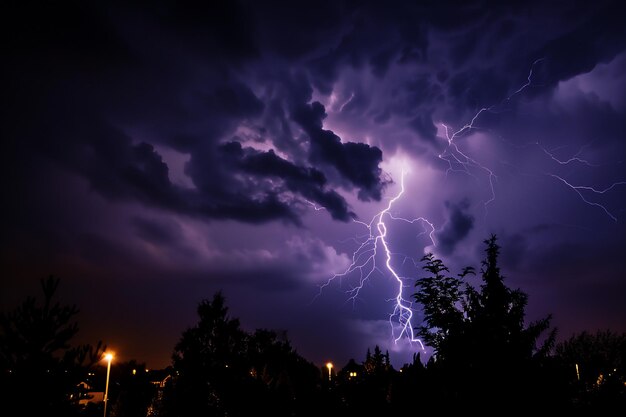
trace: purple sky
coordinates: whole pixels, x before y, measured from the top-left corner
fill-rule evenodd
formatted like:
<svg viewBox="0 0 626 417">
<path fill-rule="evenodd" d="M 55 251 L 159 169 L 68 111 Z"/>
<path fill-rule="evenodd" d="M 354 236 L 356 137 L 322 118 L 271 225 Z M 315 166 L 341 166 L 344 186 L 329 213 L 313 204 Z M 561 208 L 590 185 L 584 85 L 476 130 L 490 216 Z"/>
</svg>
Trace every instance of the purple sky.
<svg viewBox="0 0 626 417">
<path fill-rule="evenodd" d="M 364 225 L 399 193 L 404 168 L 405 191 L 384 217 L 393 268 L 405 278 L 405 297 L 409 301 L 424 252 L 433 251 L 457 273 L 466 264 L 480 268 L 484 239 L 496 232 L 502 247 L 501 266 L 509 285 L 529 293 L 528 320 L 552 314 L 562 340 L 577 331 L 605 328 L 626 332 L 626 141 L 626 35 L 619 1 L 589 2 L 472 2 L 456 8 L 443 1 L 412 5 L 408 2 L 208 2 L 203 7 L 171 2 L 5 2 L 2 6 L 2 182 L 3 198 L 0 307 L 7 310 L 38 289 L 38 280 L 52 273 L 62 278 L 61 297 L 79 306 L 80 342 L 106 341 L 123 359 L 137 358 L 152 367 L 166 366 L 181 332 L 196 321 L 196 303 L 222 289 L 231 311 L 246 329 L 267 328 L 286 331 L 296 349 L 311 361 L 364 359 L 366 349 L 377 344 L 388 350 L 398 367 L 420 348 L 404 339 L 395 345 L 389 320 L 398 286 L 379 255 L 378 267 L 353 300 L 349 291 L 359 284 L 359 271 L 332 282 L 320 292 L 318 287 L 345 270 L 368 232 Z M 415 305 L 414 324 L 419 324 L 420 312 Z M 422 219 L 408 225 L 399 218 Z"/>
</svg>

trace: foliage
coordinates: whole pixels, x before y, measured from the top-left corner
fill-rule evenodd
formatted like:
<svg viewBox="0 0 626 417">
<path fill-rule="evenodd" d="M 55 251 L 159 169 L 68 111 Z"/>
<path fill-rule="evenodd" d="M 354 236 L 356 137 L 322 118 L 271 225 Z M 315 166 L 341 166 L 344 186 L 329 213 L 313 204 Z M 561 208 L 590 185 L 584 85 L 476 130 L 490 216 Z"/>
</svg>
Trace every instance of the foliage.
<svg viewBox="0 0 626 417">
<path fill-rule="evenodd" d="M 263 329 L 251 333 L 243 331 L 238 320 L 229 316 L 225 300 L 220 292 L 198 304 L 198 323 L 183 332 L 172 356 L 173 367 L 157 372 L 159 381 L 168 381 L 163 391 L 154 386 L 144 364 L 133 361 L 117 364 L 112 370 L 110 417 L 157 415 L 164 417 L 269 415 L 279 416 L 348 415 L 391 415 L 414 406 L 416 393 L 429 402 L 421 407 L 444 413 L 461 411 L 491 413 L 547 411 L 596 413 L 626 408 L 626 333 L 617 334 L 610 331 L 582 332 L 557 345 L 551 356 L 556 330 L 549 331 L 550 316 L 529 324 L 525 323 L 527 295 L 520 290 L 509 288 L 498 266 L 499 247 L 495 235 L 486 240 L 485 258 L 480 269 L 480 285 L 472 285 L 469 278 L 475 272 L 470 266 L 453 278 L 443 262 L 428 253 L 423 259 L 426 276 L 417 281 L 414 297 L 423 307 L 423 323 L 416 331 L 435 352 L 424 366 L 418 354 L 398 372 L 391 365 L 388 351 L 383 353 L 379 346 L 367 350 L 365 360 L 358 365 L 353 359 L 330 380 L 294 350 L 285 334 Z M 14 310 L 0 315 L 0 411 L 3 416 L 34 415 L 93 416 L 102 414 L 101 404 L 79 409 L 75 400 L 76 386 L 102 354 L 103 344 L 72 347 L 71 341 L 79 329 L 75 321 L 79 309 L 55 301 L 59 280 L 52 277 L 41 281 L 44 297 L 41 302 L 31 296 Z"/>
<path fill-rule="evenodd" d="M 109 392 L 110 402 L 110 409 L 107 413 L 109 417 L 146 417 L 149 406 L 157 394 L 157 388 L 151 381 L 151 374 L 146 368 L 145 364 L 132 360 L 128 362 L 118 362 L 111 370 L 111 380 L 115 384 L 111 384 Z"/>
<path fill-rule="evenodd" d="M 86 370 L 99 360 L 104 348 L 100 341 L 96 346 L 86 345 L 71 347 L 70 342 L 78 331 L 78 326 L 74 319 L 78 312 L 76 306 L 63 305 L 54 299 L 60 280 L 51 276 L 41 282 L 44 298 L 42 304 L 30 296 L 14 310 L 7 313 L 0 313 L 0 398 L 1 402 L 10 415 L 27 415 L 58 414 L 71 415 L 78 410 L 71 396 L 75 392 L 76 386 L 86 374 Z M 38 397 L 36 401 L 32 401 L 34 396 Z"/>
<path fill-rule="evenodd" d="M 371 415 L 376 414 L 387 415 L 391 409 L 391 389 L 393 376 L 396 372 L 391 365 L 388 350 L 384 354 L 377 344 L 372 352 L 368 347 L 364 361 L 359 366 L 352 358 L 348 363 L 337 375 L 336 393 L 340 396 L 343 407 L 340 414 L 347 415 Z"/>
<path fill-rule="evenodd" d="M 559 361 L 572 389 L 570 396 L 575 399 L 578 404 L 579 408 L 592 408 L 597 409 L 601 406 L 608 410 L 626 407 L 626 333 L 617 334 L 609 330 L 598 330 L 595 334 L 583 331 L 556 345 L 555 356 Z"/>
<path fill-rule="evenodd" d="M 471 267 L 466 268 L 456 277 L 449 276 L 449 269 L 431 254 L 424 256 L 424 269 L 431 275 L 419 279 L 416 284 L 417 290 L 413 297 L 423 306 L 424 324 L 416 329 L 427 345 L 434 349 L 434 361 L 430 367 L 440 369 L 437 377 L 442 379 L 443 388 L 439 391 L 443 397 L 477 401 L 487 391 L 502 397 L 515 396 L 530 389 L 528 382 L 532 371 L 538 369 L 540 360 L 545 358 L 554 342 L 555 330 L 551 331 L 542 344 L 538 345 L 538 340 L 550 326 L 550 316 L 525 326 L 525 311 L 528 296 L 519 289 L 513 290 L 507 287 L 497 263 L 499 252 L 496 235 L 492 235 L 486 242 L 486 257 L 482 264 L 481 273 L 482 283 L 478 289 L 472 286 L 466 278 L 475 272 Z"/>
<path fill-rule="evenodd" d="M 175 378 L 165 392 L 162 415 L 182 416 L 201 415 L 245 415 L 272 411 L 272 415 L 292 415 L 299 409 L 301 413 L 313 412 L 314 395 L 319 379 L 317 368 L 302 358 L 295 352 L 286 338 L 268 330 L 258 330 L 250 335 L 241 329 L 238 320 L 229 317 L 224 298 L 221 293 L 216 293 L 211 301 L 203 300 L 198 307 L 199 320 L 197 325 L 185 331 L 175 348 L 173 359 Z"/>
<path fill-rule="evenodd" d="M 464 313 L 460 307 L 462 300 L 462 279 L 450 277 L 444 274 L 450 271 L 441 260 L 435 258 L 431 252 L 421 259 L 427 263 L 423 268 L 433 275 L 418 280 L 416 285 L 420 290 L 413 295 L 416 301 L 423 305 L 424 323 L 416 329 L 426 344 L 434 348 L 435 352 L 443 359 L 451 355 L 456 339 L 461 337 L 466 321 Z M 468 269 L 465 274 L 473 272 Z"/>
<path fill-rule="evenodd" d="M 391 367 L 390 362 L 389 356 L 389 352 L 387 350 L 384 355 L 377 344 L 374 349 L 374 353 L 372 356 L 370 349 L 367 350 L 365 362 L 363 364 L 364 370 L 366 374 L 371 375 L 379 375 L 389 371 Z"/>
</svg>

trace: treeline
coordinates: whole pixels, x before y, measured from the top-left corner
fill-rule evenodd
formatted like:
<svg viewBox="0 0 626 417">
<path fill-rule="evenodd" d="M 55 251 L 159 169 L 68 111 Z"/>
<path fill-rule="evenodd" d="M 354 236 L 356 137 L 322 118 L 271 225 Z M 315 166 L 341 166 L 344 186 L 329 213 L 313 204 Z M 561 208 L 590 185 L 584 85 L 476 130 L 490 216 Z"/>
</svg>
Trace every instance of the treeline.
<svg viewBox="0 0 626 417">
<path fill-rule="evenodd" d="M 416 353 L 412 362 L 397 370 L 391 365 L 388 352 L 383 353 L 377 345 L 360 361 L 353 360 L 341 367 L 329 368 L 309 362 L 295 351 L 284 334 L 261 329 L 251 333 L 242 330 L 238 320 L 229 316 L 225 300 L 220 292 L 198 304 L 198 323 L 183 332 L 173 352 L 172 366 L 164 370 L 148 371 L 143 364 L 133 361 L 113 366 L 107 414 L 112 417 L 131 416 L 245 416 L 253 414 L 279 416 L 354 415 L 390 414 L 407 410 L 449 413 L 463 411 L 516 414 L 523 412 L 597 412 L 626 409 L 626 334 L 616 334 L 608 330 L 574 335 L 568 340 L 555 345 L 556 330 L 551 328 L 549 316 L 527 325 L 525 318 L 527 295 L 520 290 L 508 288 L 498 266 L 499 246 L 493 236 L 485 242 L 485 258 L 479 271 L 481 282 L 479 286 L 470 285 L 468 278 L 478 272 L 468 267 L 454 277 L 442 261 L 429 254 L 422 259 L 425 275 L 416 280 L 415 300 L 422 306 L 424 320 L 416 332 L 435 352 L 425 364 Z M 69 343 L 79 329 L 74 319 L 78 312 L 76 306 L 63 306 L 53 298 L 60 281 L 52 277 L 42 281 L 43 301 L 29 298 L 13 311 L 0 314 L 0 414 L 8 416 L 36 415 L 103 416 L 103 401 L 87 401 L 91 392 L 103 390 L 104 368 L 100 362 L 106 347 L 101 343 L 74 347 Z"/>
</svg>

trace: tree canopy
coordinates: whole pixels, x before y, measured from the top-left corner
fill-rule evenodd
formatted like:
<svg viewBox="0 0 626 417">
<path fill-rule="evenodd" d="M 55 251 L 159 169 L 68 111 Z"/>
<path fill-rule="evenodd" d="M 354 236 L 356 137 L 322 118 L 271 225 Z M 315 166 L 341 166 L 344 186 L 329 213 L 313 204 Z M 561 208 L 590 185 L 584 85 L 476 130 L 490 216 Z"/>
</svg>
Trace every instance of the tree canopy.
<svg viewBox="0 0 626 417">
<path fill-rule="evenodd" d="M 223 295 L 219 292 L 214 295 L 212 300 L 202 300 L 197 307 L 199 322 L 184 332 L 173 353 L 173 365 L 175 376 L 166 393 L 162 415 L 190 416 L 203 415 L 247 415 L 271 411 L 272 415 L 291 415 L 296 412 L 307 415 L 315 409 L 313 398 L 319 378 L 318 369 L 295 352 L 286 338 L 273 331 L 260 329 L 250 334 L 242 330 L 238 319 L 230 317 Z"/>
<path fill-rule="evenodd" d="M 416 281 L 417 292 L 413 296 L 423 307 L 423 324 L 416 329 L 425 343 L 433 348 L 435 365 L 444 375 L 443 382 L 447 387 L 445 396 L 473 401 L 490 393 L 501 397 L 516 396 L 531 389 L 527 384 L 529 373 L 536 365 L 538 359 L 545 356 L 553 345 L 556 333 L 554 328 L 540 344 L 539 339 L 550 326 L 550 316 L 529 324 L 525 325 L 525 311 L 528 296 L 520 290 L 507 287 L 497 262 L 500 249 L 494 234 L 485 243 L 485 258 L 482 262 L 481 274 L 482 284 L 477 288 L 469 283 L 467 277 L 475 273 L 473 268 L 467 267 L 455 277 L 451 276 L 449 270 L 443 262 L 430 253 L 423 257 L 423 269 L 430 274 Z"/>
<path fill-rule="evenodd" d="M 51 276 L 40 281 L 43 294 L 42 302 L 31 296 L 12 311 L 0 313 L 0 402 L 10 415 L 63 415 L 70 416 L 78 411 L 72 395 L 88 368 L 101 359 L 104 347 L 100 341 L 96 346 L 88 345 L 71 346 L 70 342 L 79 330 L 75 317 L 79 311 L 75 305 L 64 305 L 54 299 L 61 280 Z"/>
</svg>

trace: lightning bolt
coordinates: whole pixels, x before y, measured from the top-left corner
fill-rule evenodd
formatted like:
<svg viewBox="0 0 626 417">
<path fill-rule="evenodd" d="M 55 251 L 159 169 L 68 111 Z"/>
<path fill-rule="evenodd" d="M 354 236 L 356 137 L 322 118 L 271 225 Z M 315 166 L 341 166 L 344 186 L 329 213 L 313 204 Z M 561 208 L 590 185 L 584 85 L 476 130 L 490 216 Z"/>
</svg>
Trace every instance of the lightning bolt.
<svg viewBox="0 0 626 417">
<path fill-rule="evenodd" d="M 473 173 L 480 170 L 485 174 L 488 180 L 490 195 L 483 203 L 485 215 L 487 215 L 488 205 L 496 199 L 495 184 L 498 178 L 492 169 L 482 164 L 461 150 L 457 143 L 458 140 L 468 135 L 470 131 L 480 129 L 476 124 L 480 116 L 486 112 L 495 112 L 509 102 L 516 96 L 532 85 L 532 78 L 535 66 L 545 58 L 541 58 L 534 61 L 527 76 L 527 82 L 512 93 L 499 103 L 479 109 L 470 121 L 454 132 L 447 124 L 439 123 L 443 128 L 447 142 L 447 147 L 438 155 L 439 159 L 447 162 L 446 176 L 451 172 L 459 172 L 470 176 L 478 181 L 478 177 Z M 607 193 L 614 188 L 621 185 L 626 185 L 626 181 L 617 181 L 601 190 L 587 185 L 574 185 L 561 176 L 553 173 L 546 173 L 577 193 L 581 200 L 588 205 L 600 208 L 614 221 L 618 221 L 617 217 L 604 205 L 589 199 L 585 196 L 585 192 L 598 195 Z M 580 156 L 587 145 L 580 148 L 578 152 L 568 159 L 560 159 L 553 153 L 556 149 L 550 151 L 536 142 L 537 146 L 554 162 L 561 166 L 565 166 L 571 163 L 577 163 L 591 168 L 601 166 L 592 163 Z"/>
<path fill-rule="evenodd" d="M 585 196 L 582 191 L 587 191 L 596 194 L 604 194 L 616 187 L 620 185 L 626 185 L 626 181 L 622 181 L 616 182 L 607 187 L 603 189 L 597 189 L 593 187 L 589 186 L 574 185 L 569 182 L 563 178 L 555 174 L 548 174 L 558 180 L 576 192 L 582 200 L 588 205 L 597 207 L 604 211 L 614 222 L 618 221 L 617 217 L 613 214 L 603 205 L 599 203 L 588 200 Z"/>
<path fill-rule="evenodd" d="M 424 217 L 409 219 L 394 216 L 391 212 L 392 207 L 405 193 L 404 182 L 406 171 L 403 167 L 400 184 L 400 191 L 391 199 L 385 208 L 372 217 L 369 223 L 355 220 L 368 231 L 353 254 L 351 263 L 344 272 L 335 274 L 319 287 L 319 296 L 327 286 L 337 279 L 342 279 L 358 273 L 358 282 L 346 292 L 354 304 L 366 282 L 376 273 L 385 274 L 385 269 L 393 279 L 397 287 L 396 297 L 392 299 L 394 307 L 389 319 L 393 339 L 395 343 L 405 338 L 412 342 L 418 343 L 423 351 L 424 345 L 414 334 L 412 303 L 404 297 L 405 277 L 400 276 L 392 264 L 394 256 L 402 255 L 405 263 L 408 259 L 415 262 L 411 257 L 392 252 L 389 245 L 387 221 L 404 222 L 410 225 L 421 224 L 423 228 L 422 234 L 427 233 L 433 246 L 435 246 L 434 234 L 435 230 L 434 224 Z M 460 149 L 456 142 L 471 130 L 478 129 L 475 124 L 483 112 L 494 112 L 497 106 L 503 105 L 532 84 L 532 75 L 535 65 L 543 59 L 539 59 L 534 62 L 528 75 L 527 82 L 516 90 L 499 104 L 482 108 L 473 116 L 470 122 L 453 132 L 448 125 L 440 123 L 444 129 L 448 146 L 438 157 L 448 162 L 449 166 L 446 175 L 453 171 L 462 172 L 478 180 L 475 171 L 482 171 L 489 179 L 490 197 L 484 202 L 485 216 L 487 212 L 487 206 L 496 198 L 495 185 L 497 178 L 493 170 L 482 164 Z M 376 262 L 380 253 L 384 254 L 384 268 Z"/>
<path fill-rule="evenodd" d="M 446 176 L 451 172 L 461 172 L 470 176 L 478 181 L 478 178 L 471 172 L 477 169 L 485 172 L 489 181 L 490 197 L 483 203 L 485 212 L 487 214 L 488 205 L 495 200 L 496 196 L 494 183 L 498 178 L 491 169 L 483 165 L 460 150 L 454 141 L 458 136 L 471 129 L 475 128 L 473 124 L 482 112 L 488 110 L 488 108 L 483 108 L 472 118 L 471 122 L 467 124 L 457 131 L 450 135 L 450 129 L 445 123 L 440 123 L 444 128 L 448 144 L 447 148 L 437 157 L 449 163 L 449 167 L 446 171 Z M 460 167 L 455 169 L 455 165 Z"/>
<path fill-rule="evenodd" d="M 560 165 L 567 165 L 571 163 L 576 162 L 584 165 L 590 167 L 597 167 L 601 165 L 591 163 L 585 159 L 580 158 L 579 156 L 588 145 L 582 146 L 576 154 L 569 158 L 565 160 L 559 159 L 554 153 L 557 149 L 564 148 L 562 147 L 557 148 L 549 151 L 544 147 L 537 142 L 537 146 L 553 161 Z"/>
<path fill-rule="evenodd" d="M 399 256 L 404 257 L 404 262 L 411 261 L 417 267 L 415 260 L 409 256 L 392 252 L 389 242 L 388 229 L 389 222 L 403 222 L 410 226 L 420 224 L 423 230 L 418 236 L 427 233 L 433 246 L 435 246 L 434 234 L 435 230 L 434 224 L 424 217 L 409 219 L 394 216 L 391 212 L 393 206 L 405 193 L 404 183 L 406 171 L 403 167 L 400 184 L 400 191 L 390 199 L 386 207 L 373 216 L 369 222 L 353 220 L 367 230 L 366 234 L 352 238 L 358 246 L 352 255 L 351 263 L 343 272 L 335 274 L 319 287 L 319 297 L 325 288 L 338 279 L 350 278 L 356 275 L 358 279 L 356 284 L 346 291 L 349 300 L 355 303 L 368 280 L 376 273 L 392 277 L 397 289 L 395 298 L 388 300 L 394 304 L 393 310 L 389 316 L 392 337 L 395 343 L 404 338 L 417 343 L 424 349 L 424 345 L 415 335 L 412 322 L 414 318 L 412 304 L 404 295 L 406 277 L 401 276 L 395 269 L 393 262 Z M 527 77 L 527 81 L 499 103 L 479 109 L 468 122 L 456 130 L 444 123 L 439 123 L 445 133 L 447 146 L 437 157 L 447 163 L 446 176 L 453 171 L 468 175 L 479 182 L 479 173 L 488 179 L 489 196 L 483 203 L 486 217 L 489 204 L 496 199 L 495 185 L 498 179 L 494 170 L 473 158 L 468 152 L 461 149 L 458 142 L 469 135 L 471 131 L 482 129 L 477 123 L 482 114 L 486 112 L 495 113 L 507 110 L 506 105 L 516 96 L 522 93 L 533 84 L 532 78 L 535 66 L 543 60 L 543 57 L 533 62 Z M 576 192 L 584 203 L 602 209 L 612 220 L 617 221 L 617 217 L 603 205 L 587 198 L 586 194 L 605 194 L 619 186 L 626 185 L 626 181 L 618 181 L 605 188 L 597 188 L 585 185 L 575 185 L 555 173 L 545 173 Z M 568 159 L 560 159 L 554 153 L 558 148 L 551 151 L 535 142 L 526 146 L 536 145 L 555 163 L 563 167 L 575 163 L 591 167 L 599 167 L 581 157 L 584 147 Z M 316 211 L 320 209 L 309 201 Z M 384 256 L 384 263 L 379 262 Z"/>
<path fill-rule="evenodd" d="M 591 206 L 597 207 L 606 213 L 614 222 L 618 222 L 618 218 L 602 204 L 588 199 L 589 194 L 601 195 L 606 193 L 621 185 L 626 185 L 626 181 L 617 181 L 602 189 L 599 189 L 591 186 L 583 185 L 575 185 L 568 181 L 563 177 L 553 173 L 548 173 L 548 175 L 556 179 L 563 184 L 577 193 L 577 194 L 583 202 Z M 581 154 L 587 145 L 582 147 L 572 156 L 567 159 L 561 159 L 554 155 L 555 148 L 553 151 L 549 151 L 544 147 L 537 143 L 541 150 L 553 161 L 562 166 L 568 165 L 571 163 L 577 163 L 591 168 L 600 167 L 601 165 L 592 163 L 587 160 L 580 157 Z"/>
<path fill-rule="evenodd" d="M 399 221 L 412 225 L 421 224 L 423 230 L 418 236 L 428 233 L 431 244 L 435 245 L 434 235 L 435 227 L 428 219 L 421 217 L 410 219 L 395 216 L 391 214 L 392 207 L 405 193 L 404 179 L 407 172 L 403 167 L 400 184 L 400 191 L 390 200 L 385 208 L 372 217 L 368 223 L 357 220 L 353 220 L 367 229 L 367 233 L 362 238 L 360 244 L 353 254 L 351 263 L 344 272 L 335 274 L 320 286 L 320 293 L 335 280 L 350 276 L 358 272 L 358 283 L 345 292 L 354 304 L 365 284 L 376 272 L 384 276 L 387 270 L 397 286 L 396 296 L 391 300 L 394 304 L 393 312 L 388 316 L 393 338 L 396 343 L 403 338 L 407 338 L 411 342 L 416 342 L 424 349 L 422 342 L 414 334 L 412 303 L 404 297 L 405 277 L 400 276 L 392 264 L 394 256 L 402 255 L 405 261 L 412 258 L 406 255 L 393 253 L 388 242 L 388 229 L 386 221 Z M 384 256 L 384 267 L 380 265 L 378 261 L 379 255 Z"/>
<path fill-rule="evenodd" d="M 320 211 L 325 210 L 325 207 L 321 206 L 319 206 L 313 202 L 310 201 L 305 199 L 306 200 L 302 200 L 309 205 L 316 211 Z"/>
<path fill-rule="evenodd" d="M 534 61 L 527 76 L 527 82 L 521 86 L 499 103 L 488 107 L 483 107 L 476 112 L 469 122 L 464 125 L 459 129 L 451 133 L 450 127 L 444 123 L 439 123 L 444 129 L 448 144 L 444 151 L 437 156 L 448 163 L 448 168 L 446 171 L 446 176 L 451 172 L 460 172 L 468 175 L 477 180 L 479 179 L 472 172 L 478 170 L 484 172 L 488 179 L 490 194 L 489 198 L 483 202 L 485 216 L 487 215 L 488 205 L 495 200 L 496 196 L 495 189 L 495 184 L 497 177 L 491 169 L 477 161 L 461 150 L 455 141 L 466 135 L 472 130 L 479 129 L 475 124 L 481 115 L 486 112 L 495 112 L 498 107 L 502 107 L 514 97 L 522 92 L 527 88 L 532 85 L 532 78 L 535 66 L 545 58 L 541 58 Z"/>
</svg>

